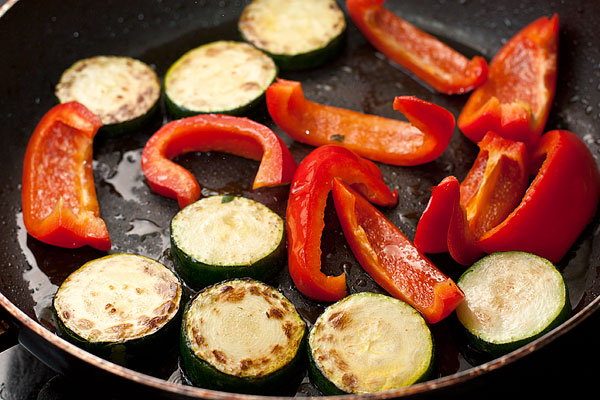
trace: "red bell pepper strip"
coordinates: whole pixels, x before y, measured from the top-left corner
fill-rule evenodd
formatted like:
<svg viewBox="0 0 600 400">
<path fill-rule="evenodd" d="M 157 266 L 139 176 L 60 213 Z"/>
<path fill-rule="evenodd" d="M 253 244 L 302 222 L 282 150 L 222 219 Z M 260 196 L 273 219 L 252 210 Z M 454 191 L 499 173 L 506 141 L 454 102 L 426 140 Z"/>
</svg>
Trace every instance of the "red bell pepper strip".
<svg viewBox="0 0 600 400">
<path fill-rule="evenodd" d="M 437 105 L 423 101 L 413 96 L 396 97 L 392 106 L 408 118 L 410 122 L 390 119 L 308 101 L 304 97 L 300 82 L 279 79 L 267 89 L 266 98 L 269 113 L 278 126 L 294 140 L 311 145 L 337 144 L 348 148 L 363 157 L 389 164 L 407 166 L 426 163 L 435 159 L 444 152 L 453 134 L 455 123 L 453 114 Z"/>
<path fill-rule="evenodd" d="M 102 124 L 99 118 L 79 103 L 72 102 L 58 105 L 49 110 L 39 123 L 29 141 L 24 158 L 22 186 L 22 203 L 24 224 L 29 234 L 44 243 L 67 248 L 75 248 L 87 245 L 103 251 L 110 250 L 111 243 L 105 222 L 101 219 L 94 185 L 92 163 L 93 138 Z"/>
<path fill-rule="evenodd" d="M 530 147 L 535 145 L 543 131 L 556 90 L 558 39 L 558 17 L 556 13 L 552 18 L 542 17 L 527 26 L 506 43 L 490 63 L 488 80 L 471 94 L 458 119 L 458 126 L 468 138 L 478 143 L 488 131 L 492 130 L 506 138 L 524 142 Z"/>
<path fill-rule="evenodd" d="M 600 175 L 594 159 L 586 145 L 572 132 L 561 130 L 554 130 L 544 134 L 538 144 L 533 150 L 531 157 L 533 168 L 537 173 L 520 203 L 512 213 L 498 225 L 483 234 L 479 240 L 479 246 L 488 253 L 507 250 L 519 250 L 534 253 L 556 263 L 563 257 L 586 226 L 591 220 L 597 211 L 600 194 Z"/>
<path fill-rule="evenodd" d="M 346 239 L 355 256 L 365 271 L 381 286 L 393 296 L 410 304 L 423 314 L 428 323 L 435 323 L 449 315 L 463 299 L 464 295 L 458 286 L 444 274 L 413 245 L 400 230 L 377 209 L 343 182 L 336 178 L 333 185 L 333 198 L 337 213 Z"/>
<path fill-rule="evenodd" d="M 178 200 L 178 204 L 182 208 L 200 198 L 200 186 L 192 174 L 186 169 L 171 161 L 172 158 L 183 153 L 195 151 L 221 151 L 255 160 L 261 160 L 253 185 L 253 189 L 268 186 L 274 186 L 288 183 L 293 176 L 296 166 L 295 161 L 283 141 L 267 127 L 249 119 L 224 115 L 204 114 L 170 122 L 157 131 L 147 142 L 142 154 L 141 165 L 147 181 L 152 190 L 159 194 Z"/>
<path fill-rule="evenodd" d="M 321 270 L 321 240 L 324 223 L 323 217 L 328 195 L 331 190 L 336 177 L 353 186 L 370 201 L 381 206 L 394 206 L 397 202 L 397 193 L 390 190 L 381 179 L 381 174 L 373 163 L 356 155 L 351 151 L 341 146 L 328 145 L 317 148 L 307 155 L 297 168 L 291 185 L 286 214 L 286 227 L 288 242 L 288 265 L 290 274 L 299 291 L 309 298 L 325 301 L 337 301 L 346 295 L 345 275 L 327 276 Z"/>
<path fill-rule="evenodd" d="M 349 15 L 358 28 L 372 45 L 389 59 L 411 72 L 439 92 L 447 94 L 456 94 L 465 93 L 472 90 L 483 83 L 487 76 L 487 65 L 483 57 L 475 57 L 470 60 L 432 36 L 420 30 L 383 7 L 384 0 L 346 0 Z"/>
<path fill-rule="evenodd" d="M 477 243 L 478 238 L 487 231 L 502 222 L 520 202 L 528 184 L 529 168 L 528 155 L 524 144 L 505 139 L 490 131 L 479 144 L 480 151 L 472 167 L 464 181 L 459 185 L 455 177 L 447 177 L 435 188 L 429 203 L 418 224 L 414 243 L 422 252 L 443 252 L 445 246 L 455 261 L 468 266 L 483 254 Z"/>
</svg>

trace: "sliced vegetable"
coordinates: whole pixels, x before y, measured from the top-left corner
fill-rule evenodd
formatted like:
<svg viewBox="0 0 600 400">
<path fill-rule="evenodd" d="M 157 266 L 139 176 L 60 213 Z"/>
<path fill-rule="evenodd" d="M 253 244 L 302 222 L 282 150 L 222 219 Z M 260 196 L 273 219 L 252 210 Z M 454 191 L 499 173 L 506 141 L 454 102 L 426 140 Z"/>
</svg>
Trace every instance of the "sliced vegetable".
<svg viewBox="0 0 600 400">
<path fill-rule="evenodd" d="M 129 57 L 111 56 L 96 56 L 77 61 L 63 73 L 55 89 L 55 95 L 61 103 L 76 101 L 84 105 L 91 111 L 100 117 L 103 124 L 102 132 L 117 133 L 134 130 L 143 124 L 152 114 L 156 110 L 161 90 L 161 85 L 157 74 L 146 64 L 140 61 Z"/>
<path fill-rule="evenodd" d="M 419 313 L 407 304 L 391 297 L 378 294 L 364 292 L 351 295 L 325 309 L 309 333 L 309 375 L 323 393 L 327 395 L 350 393 L 369 393 L 396 389 L 427 379 L 433 371 L 434 347 L 431 333 L 425 321 Z"/>
<path fill-rule="evenodd" d="M 334 178 L 339 178 L 367 197 L 369 201 L 382 206 L 394 206 L 397 202 L 397 193 L 390 190 L 383 181 L 380 170 L 370 161 L 363 159 L 344 147 L 331 145 L 325 145 L 317 148 L 307 155 L 299 165 L 291 185 L 286 214 L 286 228 L 288 240 L 288 266 L 290 274 L 298 290 L 306 296 L 316 300 L 337 301 L 346 295 L 345 273 L 335 276 L 327 276 L 321 270 L 321 238 L 324 225 L 323 217 L 328 195 L 332 187 Z"/>
<path fill-rule="evenodd" d="M 229 41 L 218 41 L 203 45 L 187 52 L 170 67 L 165 76 L 165 99 L 168 110 L 174 117 L 179 118 L 205 113 L 221 113 L 233 115 L 242 115 L 262 101 L 266 89 L 273 81 L 277 74 L 277 67 L 271 58 L 248 43 Z"/>
<path fill-rule="evenodd" d="M 185 308 L 181 333 L 181 359 L 184 372 L 194 385 L 212 389 L 241 393 L 270 394 L 290 394 L 300 382 L 305 364 L 305 349 L 306 325 L 290 301 L 274 288 L 257 281 L 237 279 L 224 282 L 203 289 Z"/>
<path fill-rule="evenodd" d="M 78 102 L 55 105 L 40 121 L 29 141 L 24 160 L 22 186 L 22 203 L 24 224 L 29 234 L 42 242 L 61 247 L 74 248 L 87 245 L 104 251 L 109 249 L 111 245 L 105 222 L 101 219 L 94 185 L 92 165 L 92 149 L 93 139 L 98 129 L 102 124 L 99 118 Z"/>
<path fill-rule="evenodd" d="M 238 277 L 250 277 L 263 281 L 269 280 L 284 265 L 285 249 L 284 233 L 285 229 L 283 219 L 261 203 L 242 197 L 212 196 L 200 200 L 180 210 L 171 222 L 171 250 L 178 272 L 187 284 L 197 289 L 228 279 Z"/>
<path fill-rule="evenodd" d="M 169 160 L 180 154 L 193 151 L 222 151 L 255 160 L 261 161 L 252 189 L 268 186 L 276 186 L 290 182 L 296 167 L 295 161 L 283 141 L 266 126 L 245 118 L 222 115 L 206 114 L 174 121 L 165 125 L 154 134 L 145 145 L 142 155 L 141 166 L 149 186 L 157 193 L 172 198 L 176 198 L 181 208 L 192 203 L 200 198 L 200 187 L 191 172 Z"/>
<path fill-rule="evenodd" d="M 556 263 L 563 257 L 596 213 L 600 196 L 600 174 L 593 155 L 580 138 L 572 132 L 561 130 L 554 130 L 544 134 L 530 155 L 532 170 L 536 175 L 519 204 L 505 220 L 482 235 L 478 244 L 487 254 L 498 251 L 519 250 L 535 254 Z"/>
<path fill-rule="evenodd" d="M 537 338 L 557 326 L 569 317 L 571 310 L 567 289 L 562 276 L 548 260 L 528 253 L 514 251 L 492 254 L 478 261 L 460 277 L 458 284 L 465 293 L 465 300 L 457 309 L 458 319 L 467 330 L 472 345 L 479 350 L 498 356 L 509 352 Z"/>
<path fill-rule="evenodd" d="M 556 86 L 558 39 L 558 17 L 556 13 L 552 18 L 542 17 L 525 27 L 503 46 L 490 63 L 488 80 L 471 95 L 458 118 L 458 126 L 467 137 L 475 142 L 479 142 L 490 129 L 508 139 L 524 142 L 530 147 L 535 145 L 543 131 L 555 93 Z"/>
<path fill-rule="evenodd" d="M 338 179 L 334 179 L 333 190 L 333 198 L 339 220 L 350 248 L 361 265 L 370 276 L 392 296 L 408 303 L 419 311 L 429 323 L 435 323 L 449 315 L 463 299 L 463 294 L 453 281 L 433 265 L 406 237 L 398 228 L 364 198 Z"/>
<path fill-rule="evenodd" d="M 346 28 L 344 14 L 334 0 L 290 0 L 283 2 L 279 0 L 254 0 L 245 7 L 238 23 L 238 27 L 243 39 L 249 42 L 272 57 L 282 70 L 299 70 L 318 66 L 333 58 L 341 50 L 343 34 Z"/>
<path fill-rule="evenodd" d="M 391 60 L 409 71 L 439 92 L 447 94 L 456 94 L 465 93 L 472 90 L 483 83 L 487 76 L 487 65 L 483 57 L 475 57 L 470 60 L 432 36 L 422 31 L 383 7 L 384 0 L 347 0 L 346 5 L 350 16 L 358 28 L 373 46 Z"/>
<path fill-rule="evenodd" d="M 167 337 L 176 332 L 176 328 L 179 324 L 179 313 L 182 289 L 178 279 L 171 271 L 161 264 L 149 258 L 131 254 L 113 254 L 108 256 L 90 261 L 71 274 L 61 285 L 54 298 L 53 305 L 59 329 L 59 334 L 73 343 L 89 351 L 119 364 L 128 364 L 141 357 L 145 358 L 155 356 L 168 347 Z"/>
<path fill-rule="evenodd" d="M 393 105 L 395 109 L 406 115 L 410 122 L 390 119 L 331 106 L 323 105 L 305 100 L 300 82 L 279 79 L 267 89 L 267 107 L 272 118 L 281 129 L 296 141 L 316 146 L 327 144 L 338 144 L 348 148 L 360 155 L 375 161 L 404 166 L 422 164 L 434 160 L 444 152 L 452 136 L 455 124 L 453 115 L 443 108 L 411 96 L 396 97 Z"/>
</svg>

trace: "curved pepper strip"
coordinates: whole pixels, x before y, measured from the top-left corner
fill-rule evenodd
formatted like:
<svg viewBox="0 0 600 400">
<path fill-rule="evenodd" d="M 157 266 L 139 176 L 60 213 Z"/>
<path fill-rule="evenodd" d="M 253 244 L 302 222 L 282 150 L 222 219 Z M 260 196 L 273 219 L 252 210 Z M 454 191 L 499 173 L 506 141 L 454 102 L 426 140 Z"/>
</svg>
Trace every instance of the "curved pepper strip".
<svg viewBox="0 0 600 400">
<path fill-rule="evenodd" d="M 246 118 L 212 114 L 205 114 L 169 122 L 157 131 L 146 144 L 142 154 L 141 165 L 147 181 L 152 190 L 159 194 L 172 198 L 176 198 L 181 209 L 201 197 L 199 184 L 189 171 L 170 160 L 179 154 L 195 151 L 220 151 L 255 160 L 261 160 L 253 185 L 253 189 L 268 186 L 274 186 L 288 183 L 293 176 L 296 166 L 295 161 L 283 141 L 267 127 Z"/>
<path fill-rule="evenodd" d="M 440 156 L 445 150 L 452 136 L 455 126 L 454 116 L 444 108 L 411 96 L 396 97 L 392 107 L 408 117 L 409 122 L 369 115 L 346 109 L 319 104 L 305 99 L 300 82 L 279 79 L 267 89 L 266 98 L 269 113 L 278 126 L 294 140 L 311 145 L 338 144 L 350 149 L 359 155 L 372 160 L 395 165 L 410 166 L 429 162 Z"/>
<path fill-rule="evenodd" d="M 299 291 L 309 298 L 325 301 L 337 301 L 346 295 L 345 274 L 334 276 L 327 276 L 321 270 L 321 240 L 324 223 L 323 217 L 328 195 L 332 188 L 334 178 L 338 178 L 351 185 L 370 201 L 381 206 L 394 206 L 397 202 L 397 193 L 390 190 L 381 179 L 381 175 L 375 165 L 369 161 L 361 158 L 348 149 L 340 146 L 326 145 L 317 148 L 307 155 L 297 168 L 291 185 L 286 214 L 286 223 L 288 243 L 288 265 L 290 274 Z"/>
<path fill-rule="evenodd" d="M 346 5 L 350 16 L 358 28 L 372 45 L 389 59 L 411 72 L 439 92 L 447 94 L 459 94 L 468 92 L 479 86 L 487 79 L 487 65 L 483 57 L 475 57 L 470 60 L 432 36 L 420 30 L 383 7 L 384 0 L 347 0 Z"/>
<path fill-rule="evenodd" d="M 75 248 L 87 245 L 103 251 L 110 250 L 111 243 L 105 222 L 101 219 L 94 185 L 92 163 L 93 138 L 102 123 L 98 117 L 81 104 L 71 102 L 58 105 L 49 110 L 39 123 L 29 141 L 24 158 L 22 186 L 22 203 L 24 223 L 28 233 L 35 238 L 45 243 L 66 248 Z"/>
<path fill-rule="evenodd" d="M 483 255 L 476 241 L 482 234 L 502 222 L 520 202 L 528 184 L 529 170 L 528 156 L 524 143 L 504 139 L 493 132 L 489 132 L 479 144 L 480 151 L 471 169 L 461 184 L 453 177 L 446 178 L 434 189 L 428 205 L 419 222 L 415 238 L 415 244 L 422 252 L 443 252 L 445 246 L 457 263 L 469 265 Z"/>
<path fill-rule="evenodd" d="M 593 156 L 579 137 L 571 132 L 563 130 L 554 130 L 544 134 L 531 155 L 533 171 L 538 171 L 517 208 L 501 223 L 483 234 L 479 241 L 479 246 L 487 253 L 509 250 L 519 250 L 534 253 L 556 263 L 563 257 L 596 213 L 600 194 L 600 175 Z"/>
<path fill-rule="evenodd" d="M 471 94 L 458 119 L 458 126 L 465 135 L 475 143 L 479 142 L 488 131 L 492 130 L 506 138 L 527 143 L 528 148 L 534 146 L 542 133 L 547 120 L 556 89 L 558 40 L 558 16 L 554 14 L 553 18 L 542 17 L 528 25 L 507 42 L 492 60 L 489 67 L 488 80 Z"/>
<path fill-rule="evenodd" d="M 344 232 L 345 237 L 359 263 L 368 274 L 391 295 L 408 303 L 420 311 L 429 323 L 435 323 L 449 315 L 464 298 L 463 292 L 451 279 L 444 274 L 411 243 L 401 231 L 378 210 L 348 186 L 336 178 L 333 185 L 333 198 L 337 214 Z"/>
</svg>

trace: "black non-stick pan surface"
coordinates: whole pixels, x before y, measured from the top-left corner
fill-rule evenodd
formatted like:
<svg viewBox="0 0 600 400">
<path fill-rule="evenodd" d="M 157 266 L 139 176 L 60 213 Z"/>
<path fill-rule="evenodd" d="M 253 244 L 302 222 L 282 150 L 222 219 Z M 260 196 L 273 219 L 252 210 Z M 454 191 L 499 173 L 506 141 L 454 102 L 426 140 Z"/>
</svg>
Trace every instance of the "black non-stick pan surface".
<svg viewBox="0 0 600 400">
<path fill-rule="evenodd" d="M 54 322 L 49 308 L 52 296 L 65 278 L 85 262 L 105 254 L 89 248 L 71 250 L 46 245 L 28 236 L 22 222 L 20 193 L 23 155 L 30 136 L 41 117 L 56 103 L 52 91 L 63 70 L 79 59 L 102 54 L 132 56 L 150 64 L 162 78 L 170 64 L 190 48 L 218 39 L 238 39 L 236 22 L 246 1 L 181 1 L 154 0 L 102 1 L 62 0 L 50 1 L 10 0 L 3 6 L 0 23 L 0 158 L 4 167 L 0 176 L 1 207 L 0 212 L 0 302 L 21 325 L 21 342 L 44 362 L 63 373 L 117 381 L 156 396 L 187 398 L 233 398 L 230 394 L 181 385 L 176 344 L 171 357 L 135 370 L 111 364 L 62 341 L 54 333 Z M 580 1 L 388 0 L 386 7 L 469 56 L 483 55 L 488 61 L 511 36 L 538 16 L 560 14 L 560 51 L 557 93 L 546 129 L 568 129 L 580 135 L 597 159 L 600 154 L 600 37 L 597 32 L 600 9 L 595 1 Z M 589 319 L 597 325 L 600 302 L 600 259 L 599 226 L 597 216 L 558 266 L 567 281 L 575 316 L 548 335 L 502 358 L 492 360 L 472 352 L 465 346 L 454 316 L 432 326 L 438 353 L 438 378 L 396 391 L 363 397 L 382 398 L 459 393 L 482 387 L 512 365 L 527 365 L 527 369 L 544 368 L 587 370 L 580 365 L 563 365 L 561 359 L 530 362 L 539 353 Z M 179 210 L 176 201 L 151 193 L 140 169 L 140 152 L 150 135 L 169 119 L 163 108 L 145 128 L 124 136 L 97 136 L 94 145 L 94 176 L 101 214 L 107 224 L 113 244 L 110 253 L 129 252 L 152 257 L 172 268 L 168 239 L 170 218 Z M 313 70 L 290 73 L 281 72 L 282 77 L 301 81 L 307 99 L 391 118 L 402 118 L 391 106 L 395 95 L 414 95 L 447 108 L 457 117 L 468 96 L 448 96 L 437 94 L 376 52 L 349 20 L 343 53 L 329 63 Z M 389 186 L 397 189 L 401 200 L 396 208 L 382 210 L 410 239 L 430 195 L 429 189 L 450 174 L 463 180 L 477 153 L 477 147 L 457 130 L 446 152 L 434 162 L 413 168 L 379 165 Z M 259 163 L 233 156 L 214 152 L 189 154 L 175 159 L 196 175 L 205 194 L 236 194 L 256 199 L 284 216 L 289 187 L 250 190 Z M 349 291 L 382 291 L 361 269 L 346 245 L 331 203 L 326 210 L 322 260 L 326 273 L 347 272 Z M 298 294 L 285 268 L 272 283 L 293 301 L 310 326 L 326 305 L 314 302 Z M 313 148 L 292 141 L 274 125 L 263 106 L 250 117 L 273 128 L 284 139 L 298 162 Z M 431 258 L 441 269 L 456 279 L 464 269 L 444 254 Z M 318 396 L 318 390 L 306 379 L 299 388 L 290 388 L 290 395 Z M 593 342 L 559 351 L 598 354 L 599 343 Z M 522 382 L 518 376 L 508 375 L 506 386 Z"/>
</svg>

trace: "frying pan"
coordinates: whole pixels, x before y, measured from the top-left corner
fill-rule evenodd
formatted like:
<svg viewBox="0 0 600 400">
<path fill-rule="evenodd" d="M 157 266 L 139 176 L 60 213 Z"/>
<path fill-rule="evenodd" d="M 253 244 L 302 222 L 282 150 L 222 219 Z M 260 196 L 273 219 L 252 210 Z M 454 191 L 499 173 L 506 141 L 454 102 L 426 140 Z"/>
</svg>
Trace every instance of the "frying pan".
<svg viewBox="0 0 600 400">
<path fill-rule="evenodd" d="M 1 205 L 0 303 L 18 323 L 20 342 L 41 360 L 63 374 L 111 382 L 154 397 L 231 399 L 252 397 L 196 388 L 178 383 L 177 355 L 136 370 L 118 366 L 85 352 L 57 337 L 49 307 L 53 293 L 67 276 L 85 262 L 104 254 L 89 248 L 71 250 L 48 246 L 28 236 L 23 225 L 20 204 L 21 166 L 27 142 L 39 119 L 54 105 L 53 88 L 63 70 L 79 59 L 101 54 L 127 55 L 148 62 L 162 77 L 172 61 L 191 48 L 213 40 L 238 38 L 235 24 L 246 1 L 164 0 L 93 1 L 71 0 L 8 0 L 0 10 L 0 159 L 6 164 L 0 178 Z M 470 57 L 480 53 L 489 60 L 512 35 L 535 18 L 557 12 L 560 17 L 560 48 L 558 89 L 546 129 L 568 129 L 580 135 L 597 159 L 600 152 L 600 36 L 596 35 L 600 9 L 592 1 L 555 1 L 391 0 L 385 6 L 426 31 L 432 33 Z M 522 382 L 528 371 L 562 368 L 585 372 L 585 366 L 553 364 L 557 353 L 598 354 L 598 343 L 578 343 L 575 349 L 556 346 L 575 346 L 569 335 L 597 327 L 600 304 L 600 259 L 599 222 L 597 216 L 558 265 L 567 282 L 575 313 L 566 323 L 529 345 L 498 359 L 486 359 L 468 350 L 452 317 L 432 327 L 438 351 L 438 378 L 391 392 L 360 396 L 365 398 L 426 397 L 466 393 L 489 384 L 497 391 L 505 382 Z M 102 216 L 107 223 L 113 245 L 111 252 L 130 252 L 152 257 L 172 268 L 168 247 L 168 223 L 178 209 L 176 202 L 152 193 L 144 181 L 138 160 L 145 142 L 168 118 L 163 107 L 147 127 L 123 136 L 97 136 L 94 145 L 94 177 Z M 343 50 L 338 58 L 319 68 L 280 75 L 301 82 L 307 99 L 391 118 L 402 118 L 391 107 L 394 95 L 414 95 L 440 105 L 458 115 L 467 96 L 445 96 L 437 94 L 377 53 L 349 21 Z M 456 130 L 448 149 L 440 158 L 426 165 L 408 168 L 380 165 L 387 183 L 401 194 L 398 207 L 382 211 L 411 239 L 432 187 L 448 174 L 463 179 L 477 154 L 477 147 Z M 195 174 L 205 195 L 220 193 L 243 195 L 258 200 L 284 216 L 288 187 L 250 190 L 257 162 L 215 152 L 188 154 L 175 159 Z M 326 272 L 334 275 L 346 270 L 350 291 L 382 291 L 360 268 L 345 243 L 331 203 L 326 210 L 322 261 Z M 272 281 L 296 306 L 310 326 L 326 305 L 302 298 L 285 269 Z M 292 141 L 273 124 L 263 106 L 251 116 L 283 137 L 298 162 L 313 148 Z M 431 257 L 439 267 L 455 279 L 464 270 L 445 255 Z M 319 394 L 307 380 L 295 391 L 306 397 Z"/>
</svg>

